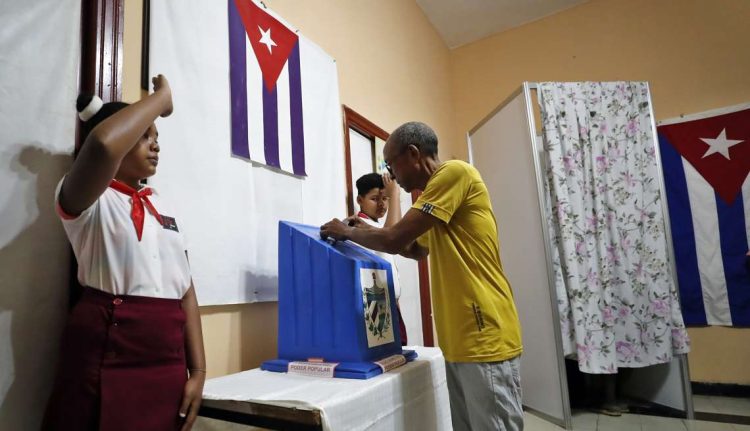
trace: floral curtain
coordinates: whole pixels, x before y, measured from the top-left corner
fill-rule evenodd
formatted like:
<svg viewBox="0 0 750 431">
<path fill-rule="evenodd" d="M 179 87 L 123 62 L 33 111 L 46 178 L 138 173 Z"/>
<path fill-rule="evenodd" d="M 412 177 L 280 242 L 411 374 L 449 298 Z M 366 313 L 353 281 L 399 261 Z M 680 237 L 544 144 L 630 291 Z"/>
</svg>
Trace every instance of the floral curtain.
<svg viewBox="0 0 750 431">
<path fill-rule="evenodd" d="M 616 373 L 619 367 L 641 367 L 670 361 L 674 354 L 689 352 L 689 341 L 683 322 L 667 249 L 664 215 L 662 207 L 647 84 L 640 82 L 583 82 L 579 83 L 541 83 L 537 89 L 542 116 L 548 198 L 548 217 L 565 354 L 577 358 L 581 371 L 598 374 Z"/>
</svg>

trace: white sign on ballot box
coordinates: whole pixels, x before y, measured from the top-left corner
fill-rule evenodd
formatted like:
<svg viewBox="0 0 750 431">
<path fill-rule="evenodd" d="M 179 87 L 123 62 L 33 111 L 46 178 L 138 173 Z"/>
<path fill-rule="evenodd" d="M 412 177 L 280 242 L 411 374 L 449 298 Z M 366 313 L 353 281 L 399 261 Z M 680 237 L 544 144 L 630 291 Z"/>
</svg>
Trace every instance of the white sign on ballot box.
<svg viewBox="0 0 750 431">
<path fill-rule="evenodd" d="M 335 369 L 338 363 L 312 362 L 297 362 L 289 362 L 287 372 L 291 374 L 303 375 L 307 376 L 318 377 L 333 378 Z"/>
</svg>

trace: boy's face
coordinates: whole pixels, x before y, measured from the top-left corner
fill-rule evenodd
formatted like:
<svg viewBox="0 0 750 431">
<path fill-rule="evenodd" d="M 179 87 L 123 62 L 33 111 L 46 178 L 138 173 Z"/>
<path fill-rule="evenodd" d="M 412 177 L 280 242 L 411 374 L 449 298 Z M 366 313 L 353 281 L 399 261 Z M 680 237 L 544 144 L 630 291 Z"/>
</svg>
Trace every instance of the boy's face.
<svg viewBox="0 0 750 431">
<path fill-rule="evenodd" d="M 357 202 L 360 208 L 360 211 L 364 213 L 372 219 L 377 220 L 384 216 L 388 209 L 388 198 L 383 195 L 383 190 L 378 188 L 373 188 L 364 195 L 357 195 Z"/>
</svg>

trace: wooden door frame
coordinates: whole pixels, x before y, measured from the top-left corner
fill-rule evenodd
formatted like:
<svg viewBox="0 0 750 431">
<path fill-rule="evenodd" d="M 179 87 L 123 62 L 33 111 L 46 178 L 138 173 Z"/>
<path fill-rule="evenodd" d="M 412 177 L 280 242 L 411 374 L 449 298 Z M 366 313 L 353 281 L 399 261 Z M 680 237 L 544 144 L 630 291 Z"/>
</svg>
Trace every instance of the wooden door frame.
<svg viewBox="0 0 750 431">
<path fill-rule="evenodd" d="M 122 91 L 123 47 L 124 19 L 124 0 L 90 0 L 81 3 L 81 58 L 79 74 L 79 91 L 97 94 L 104 102 L 121 101 Z"/>
</svg>

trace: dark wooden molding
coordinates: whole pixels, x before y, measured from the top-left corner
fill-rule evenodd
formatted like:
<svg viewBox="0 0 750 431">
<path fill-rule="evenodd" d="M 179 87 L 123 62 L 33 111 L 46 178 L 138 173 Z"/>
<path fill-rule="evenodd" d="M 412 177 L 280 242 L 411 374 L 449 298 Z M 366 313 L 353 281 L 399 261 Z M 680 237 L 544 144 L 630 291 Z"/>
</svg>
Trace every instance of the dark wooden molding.
<svg viewBox="0 0 750 431">
<path fill-rule="evenodd" d="M 83 0 L 81 4 L 81 25 L 80 29 L 81 43 L 81 55 L 79 67 L 79 78 L 78 89 L 79 93 L 89 93 L 98 95 L 104 102 L 119 101 L 122 97 L 123 38 L 124 28 L 124 0 Z M 80 296 L 82 289 L 77 279 L 77 264 L 71 249 L 71 265 L 69 281 L 70 287 L 70 305 L 74 304 Z M 82 137 L 80 132 L 81 122 L 77 121 L 75 149 L 79 149 L 82 143 Z"/>
<path fill-rule="evenodd" d="M 148 92 L 150 86 L 149 77 L 150 41 L 150 0 L 143 0 L 142 23 L 142 35 L 141 58 L 141 89 Z"/>
<path fill-rule="evenodd" d="M 353 129 L 365 136 L 372 138 L 376 137 L 386 141 L 389 136 L 387 132 L 369 120 L 346 105 L 342 105 L 344 116 L 345 167 L 346 185 L 347 190 L 346 197 L 346 202 L 348 215 L 354 215 L 353 200 L 353 193 L 350 141 L 349 136 L 349 128 Z M 422 322 L 423 344 L 428 347 L 433 347 L 434 343 L 430 292 L 429 269 L 427 259 L 420 259 L 418 265 L 421 318 Z M 412 202 L 416 201 L 420 193 L 412 191 Z"/>
<path fill-rule="evenodd" d="M 123 38 L 124 28 L 124 0 L 86 0 L 81 3 L 81 56 L 79 68 L 79 93 L 88 93 L 98 95 L 105 103 L 122 100 Z M 80 122 L 76 134 L 76 151 L 82 143 L 79 132 Z"/>
<path fill-rule="evenodd" d="M 346 120 L 350 127 L 368 136 L 372 136 L 380 138 L 386 141 L 390 134 L 363 116 L 347 106 L 343 104 L 343 108 L 345 113 Z"/>
<path fill-rule="evenodd" d="M 693 395 L 701 395 L 718 396 L 731 397 L 750 398 L 750 385 L 718 383 L 696 382 L 691 382 L 691 386 Z M 750 411 L 748 411 L 748 415 L 750 416 Z"/>
<path fill-rule="evenodd" d="M 82 3 L 81 42 L 81 63 L 79 88 L 81 92 L 90 92 L 98 95 L 104 102 L 121 101 L 122 93 L 123 43 L 124 21 L 124 0 L 87 0 Z"/>
<path fill-rule="evenodd" d="M 343 122 L 345 170 L 346 193 L 344 197 L 347 210 L 347 216 L 353 215 L 353 189 L 351 179 L 352 175 L 351 156 L 351 152 L 349 130 L 350 127 L 349 122 L 349 108 L 342 104 L 343 110 Z"/>
<path fill-rule="evenodd" d="M 695 411 L 694 416 L 695 420 L 711 422 L 726 423 L 744 425 L 750 425 L 750 416 L 744 415 L 734 415 L 718 413 L 702 412 Z"/>
</svg>

